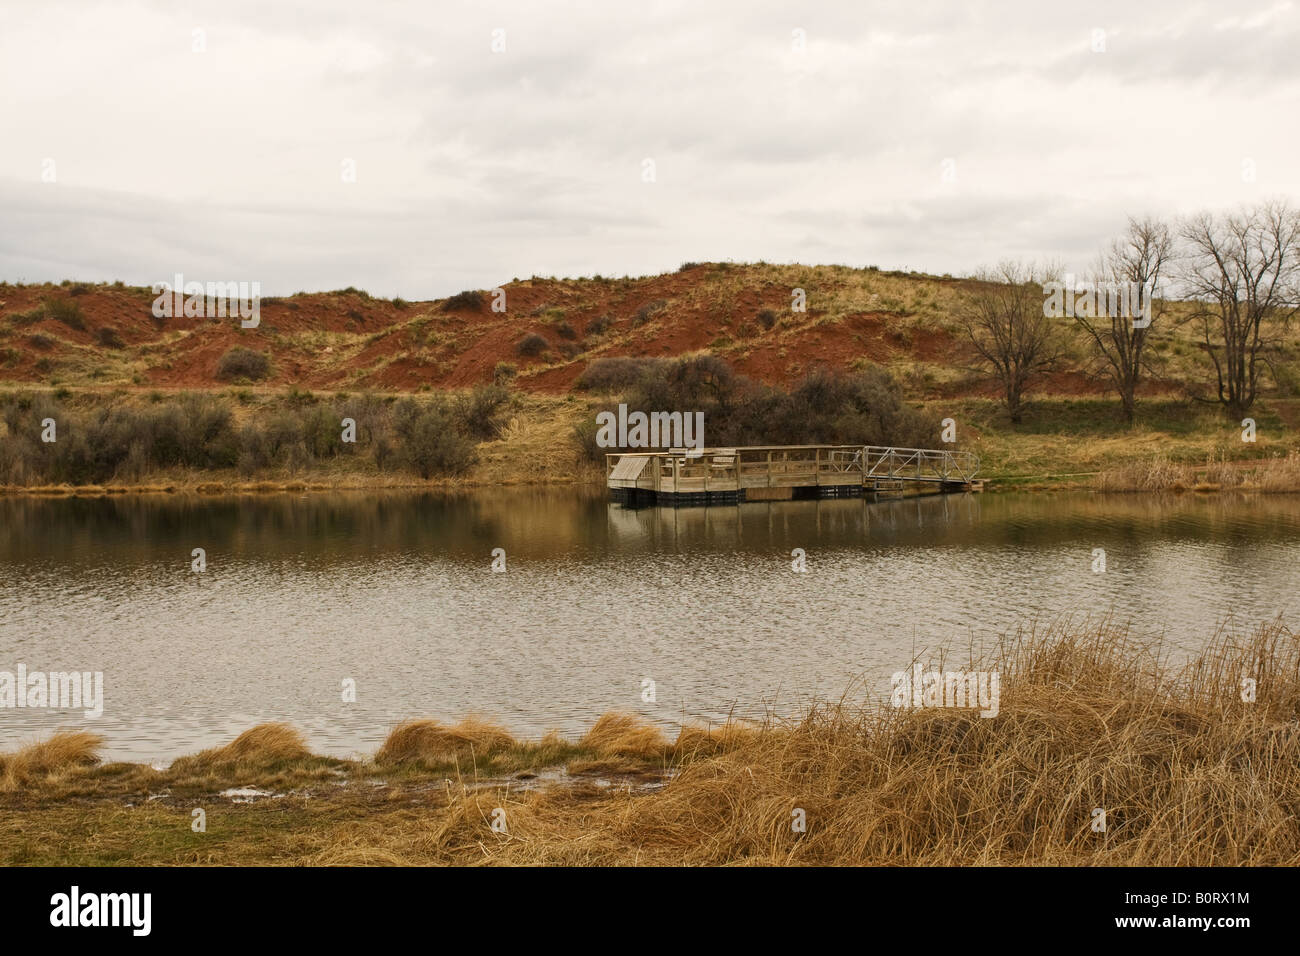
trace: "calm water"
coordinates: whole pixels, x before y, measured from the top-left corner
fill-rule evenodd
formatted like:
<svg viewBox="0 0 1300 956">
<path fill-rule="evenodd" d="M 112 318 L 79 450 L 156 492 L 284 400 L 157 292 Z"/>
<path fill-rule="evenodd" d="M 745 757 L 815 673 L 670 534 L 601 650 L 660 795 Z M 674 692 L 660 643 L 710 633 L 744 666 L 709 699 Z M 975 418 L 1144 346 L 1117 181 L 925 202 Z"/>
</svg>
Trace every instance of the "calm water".
<svg viewBox="0 0 1300 956">
<path fill-rule="evenodd" d="M 881 689 L 925 647 L 984 648 L 1021 622 L 1105 613 L 1185 650 L 1196 649 L 1223 620 L 1244 627 L 1300 609 L 1300 497 L 1221 499 L 992 494 L 872 503 L 860 500 L 756 504 L 718 508 L 624 510 L 592 492 L 522 490 L 455 497 L 379 494 L 231 499 L 0 499 L 0 669 L 103 671 L 105 712 L 93 722 L 72 711 L 0 710 L 0 751 L 57 727 L 90 727 L 107 737 L 110 758 L 161 761 L 219 743 L 260 721 L 286 718 L 306 732 L 315 751 L 340 755 L 373 751 L 394 722 L 414 715 L 453 719 L 472 711 L 496 718 L 518 733 L 580 732 L 606 709 L 634 710 L 671 728 L 683 719 L 798 711 L 812 696 L 838 697 L 852 686 Z M 196 546 L 207 551 L 207 572 L 189 570 Z M 490 571 L 495 547 L 506 550 L 507 573 Z M 357 703 L 341 702 L 341 681 L 356 681 Z M 657 704 L 641 701 L 642 680 L 656 681 Z M 1107 572 L 1092 573 L 1094 548 L 1106 549 Z M 791 551 L 805 550 L 808 572 L 793 573 Z"/>
</svg>

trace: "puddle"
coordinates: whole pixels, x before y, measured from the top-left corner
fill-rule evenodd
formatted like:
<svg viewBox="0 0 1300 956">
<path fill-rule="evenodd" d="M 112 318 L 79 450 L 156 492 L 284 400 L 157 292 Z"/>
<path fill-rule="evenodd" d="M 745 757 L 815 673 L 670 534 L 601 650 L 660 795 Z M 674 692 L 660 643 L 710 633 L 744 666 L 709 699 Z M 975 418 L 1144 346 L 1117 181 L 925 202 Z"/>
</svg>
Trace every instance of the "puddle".
<svg viewBox="0 0 1300 956">
<path fill-rule="evenodd" d="M 273 793 L 249 787 L 243 788 L 232 788 L 219 792 L 220 797 L 229 799 L 234 803 L 252 803 L 255 799 L 277 796 Z"/>
</svg>

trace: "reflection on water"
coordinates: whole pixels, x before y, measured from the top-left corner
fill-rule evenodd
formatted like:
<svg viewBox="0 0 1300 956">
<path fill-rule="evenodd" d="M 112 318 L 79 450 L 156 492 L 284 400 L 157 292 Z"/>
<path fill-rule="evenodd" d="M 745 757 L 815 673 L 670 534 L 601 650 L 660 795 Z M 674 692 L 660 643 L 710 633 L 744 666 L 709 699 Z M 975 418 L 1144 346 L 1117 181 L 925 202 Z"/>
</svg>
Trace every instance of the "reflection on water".
<svg viewBox="0 0 1300 956">
<path fill-rule="evenodd" d="M 0 499 L 0 670 L 103 670 L 107 703 L 92 728 L 108 737 L 111 758 L 163 760 L 220 742 L 262 720 L 287 719 L 304 729 L 316 751 L 345 755 L 374 749 L 392 723 L 409 716 L 456 718 L 473 710 L 499 719 L 517 733 L 580 732 L 605 709 L 634 710 L 671 728 L 682 719 L 797 711 L 814 695 L 839 697 L 857 679 L 878 690 L 920 650 L 946 644 L 979 650 L 1028 619 L 1105 613 L 1190 651 L 1228 618 L 1243 626 L 1297 611 L 1300 498 L 1160 498 L 1003 494 L 891 501 L 833 500 L 703 508 L 627 510 L 611 504 L 595 492 L 517 490 L 458 496 L 360 493 L 309 497 Z M 89 724 L 68 711 L 0 710 L 0 750 L 52 728 Z M 198 546 L 207 551 L 207 573 L 192 574 L 189 554 Z M 343 704 L 339 687 L 345 678 L 356 680 L 357 703 Z M 494 548 L 506 549 L 508 573 L 491 573 Z M 792 572 L 791 551 L 806 551 L 808 573 Z M 642 680 L 656 681 L 657 704 L 641 701 Z M 1096 548 L 1106 550 L 1106 573 L 1091 571 Z"/>
</svg>

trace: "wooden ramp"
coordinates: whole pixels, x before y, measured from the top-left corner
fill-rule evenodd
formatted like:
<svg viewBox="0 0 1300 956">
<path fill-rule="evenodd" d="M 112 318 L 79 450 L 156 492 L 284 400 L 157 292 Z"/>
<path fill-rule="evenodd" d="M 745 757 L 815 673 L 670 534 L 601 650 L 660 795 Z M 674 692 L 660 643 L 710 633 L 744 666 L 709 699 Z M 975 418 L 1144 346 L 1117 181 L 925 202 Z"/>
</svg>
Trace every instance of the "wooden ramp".
<svg viewBox="0 0 1300 956">
<path fill-rule="evenodd" d="M 610 472 L 608 477 L 611 482 L 631 482 L 633 487 L 649 462 L 649 457 L 644 455 L 624 455 L 619 459 Z"/>
<path fill-rule="evenodd" d="M 977 492 L 983 490 L 978 457 L 966 451 L 869 446 L 808 445 L 804 446 L 753 446 L 685 452 L 681 450 L 607 454 L 607 485 L 614 499 L 630 504 L 700 504 L 788 500 L 802 498 L 900 494 L 920 487 L 939 492 Z"/>
</svg>

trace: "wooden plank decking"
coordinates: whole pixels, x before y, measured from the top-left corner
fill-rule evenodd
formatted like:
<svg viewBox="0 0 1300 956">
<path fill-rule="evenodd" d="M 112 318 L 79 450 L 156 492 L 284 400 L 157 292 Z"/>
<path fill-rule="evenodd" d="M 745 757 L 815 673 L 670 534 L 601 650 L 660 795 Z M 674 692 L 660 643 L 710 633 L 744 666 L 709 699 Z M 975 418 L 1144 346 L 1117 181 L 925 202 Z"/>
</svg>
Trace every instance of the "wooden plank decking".
<svg viewBox="0 0 1300 956">
<path fill-rule="evenodd" d="M 795 497 L 845 497 L 871 493 L 897 493 L 909 486 L 926 486 L 942 492 L 982 491 L 978 457 L 965 451 L 865 446 L 806 445 L 802 446 L 752 446 L 687 452 L 681 449 L 607 454 L 607 484 L 613 498 L 630 503 L 722 503 L 765 500 L 788 500 Z"/>
</svg>

